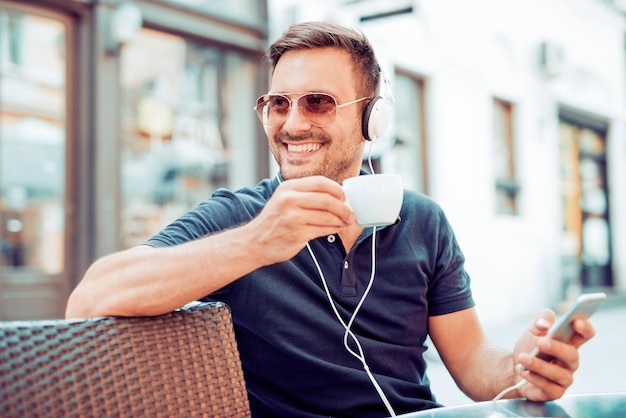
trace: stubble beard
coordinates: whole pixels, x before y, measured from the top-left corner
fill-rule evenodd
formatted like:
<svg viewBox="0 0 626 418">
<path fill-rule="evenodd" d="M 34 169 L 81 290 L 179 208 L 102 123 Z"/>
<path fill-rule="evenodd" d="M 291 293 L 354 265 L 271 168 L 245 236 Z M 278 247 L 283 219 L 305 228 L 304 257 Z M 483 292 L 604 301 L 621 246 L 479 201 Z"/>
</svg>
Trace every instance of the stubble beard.
<svg viewBox="0 0 626 418">
<path fill-rule="evenodd" d="M 324 176 L 341 184 L 344 179 L 355 175 L 355 166 L 360 167 L 362 152 L 362 144 L 352 139 L 354 134 L 339 140 L 347 144 L 345 148 L 338 153 L 340 155 L 332 155 L 332 152 L 326 152 L 323 160 L 314 167 L 310 168 L 299 166 L 297 161 L 286 164 L 283 141 L 297 142 L 298 141 L 305 142 L 312 139 L 324 144 L 324 147 L 328 147 L 332 142 L 329 136 L 323 134 L 313 133 L 297 136 L 292 136 L 283 132 L 278 132 L 272 143 L 271 150 L 279 166 L 282 177 L 286 180 L 319 175 Z"/>
</svg>

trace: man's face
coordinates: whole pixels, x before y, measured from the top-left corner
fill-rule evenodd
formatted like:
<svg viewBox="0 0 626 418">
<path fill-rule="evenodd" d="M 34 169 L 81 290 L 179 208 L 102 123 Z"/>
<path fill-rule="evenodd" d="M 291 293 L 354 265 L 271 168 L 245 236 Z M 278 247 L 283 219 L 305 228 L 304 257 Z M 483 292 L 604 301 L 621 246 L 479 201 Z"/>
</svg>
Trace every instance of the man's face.
<svg viewBox="0 0 626 418">
<path fill-rule="evenodd" d="M 334 122 L 327 127 L 318 127 L 309 122 L 296 107 L 298 94 L 309 92 L 318 92 L 330 94 L 341 104 L 357 99 L 356 82 L 352 64 L 347 53 L 335 48 L 287 51 L 279 60 L 274 70 L 271 85 L 271 93 L 299 93 L 289 96 L 293 103 L 283 124 L 269 129 L 269 145 L 279 165 L 282 176 L 286 179 L 299 178 L 315 175 L 323 175 L 340 183 L 345 178 L 358 175 L 362 159 L 364 139 L 361 130 L 361 115 L 362 103 L 353 104 L 337 109 L 337 114 Z"/>
</svg>

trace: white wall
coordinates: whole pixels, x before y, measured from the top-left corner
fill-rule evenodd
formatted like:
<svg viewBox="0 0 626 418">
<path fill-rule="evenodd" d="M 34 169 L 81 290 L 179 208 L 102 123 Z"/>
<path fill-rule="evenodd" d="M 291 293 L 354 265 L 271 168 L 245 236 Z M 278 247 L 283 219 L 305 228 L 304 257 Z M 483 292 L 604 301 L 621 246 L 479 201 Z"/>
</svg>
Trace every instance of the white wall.
<svg viewBox="0 0 626 418">
<path fill-rule="evenodd" d="M 369 36 L 387 73 L 398 67 L 423 76 L 427 83 L 427 121 L 431 196 L 444 207 L 467 258 L 467 268 L 471 275 L 479 313 L 486 322 L 500 322 L 533 315 L 545 306 L 555 306 L 560 299 L 560 256 L 561 216 L 559 183 L 558 106 L 565 105 L 608 121 L 610 128 L 608 135 L 614 271 L 618 289 L 626 291 L 626 145 L 624 126 L 626 116 L 624 36 L 626 26 L 623 15 L 598 0 L 475 0 L 367 1 L 342 6 L 333 0 L 303 1 L 272 0 L 270 11 L 276 37 L 292 21 L 328 19 L 360 28 Z M 517 162 L 521 184 L 521 215 L 514 217 L 496 216 L 492 159 L 492 97 L 508 100 L 516 105 Z M 542 73 L 538 65 L 539 44 L 547 40 L 562 48 L 564 55 L 563 65 L 549 77 Z M 389 9 L 411 4 L 415 11 L 411 14 L 359 23 L 360 12 Z"/>
</svg>

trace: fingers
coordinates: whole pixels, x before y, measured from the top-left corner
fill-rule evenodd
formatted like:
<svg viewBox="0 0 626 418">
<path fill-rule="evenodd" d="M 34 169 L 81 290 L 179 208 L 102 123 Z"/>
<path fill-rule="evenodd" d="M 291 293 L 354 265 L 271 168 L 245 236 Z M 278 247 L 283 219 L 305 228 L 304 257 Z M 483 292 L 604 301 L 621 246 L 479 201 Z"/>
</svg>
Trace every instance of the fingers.
<svg viewBox="0 0 626 418">
<path fill-rule="evenodd" d="M 524 379 L 529 383 L 520 389 L 520 394 L 529 400 L 541 402 L 557 399 L 561 397 L 573 382 L 573 373 L 563 372 L 563 369 L 555 368 L 560 371 L 552 374 L 548 377 L 544 375 L 534 373 L 528 370 L 521 373 Z"/>
<path fill-rule="evenodd" d="M 343 190 L 339 184 L 322 176 L 315 176 L 306 178 L 286 181 L 279 186 L 268 206 L 275 205 L 277 210 L 294 218 L 290 220 L 303 225 L 316 226 L 328 226 L 336 228 L 342 228 L 348 226 L 354 222 L 354 216 L 352 212 L 344 203 L 344 197 Z M 294 212 L 285 213 L 290 210 Z"/>
<path fill-rule="evenodd" d="M 573 375 L 578 367 L 578 354 L 575 348 L 553 340 L 545 339 L 541 339 L 539 343 L 540 349 L 554 356 L 558 355 L 563 357 L 559 360 L 546 361 L 540 358 L 524 353 L 519 356 L 519 361 L 520 365 L 517 370 L 520 376 L 531 384 L 522 389 L 522 395 L 531 400 L 538 401 L 543 401 L 556 399 L 562 396 L 566 390 L 573 382 Z M 562 344 L 570 348 L 564 350 L 564 347 L 554 347 Z"/>
<path fill-rule="evenodd" d="M 539 353 L 535 356 L 531 354 L 524 353 L 520 354 L 518 360 L 521 365 L 537 373 L 541 373 L 547 369 L 552 369 L 556 366 L 567 369 L 573 372 L 578 369 L 579 359 L 579 354 L 577 348 L 573 345 L 545 337 L 537 339 L 537 346 Z"/>
<path fill-rule="evenodd" d="M 353 214 L 343 201 L 344 197 L 343 190 L 339 184 L 322 176 L 316 176 L 300 179 L 289 180 L 281 183 L 258 216 L 250 222 L 251 238 L 255 245 L 264 247 L 269 258 L 266 262 L 277 262 L 286 260 L 302 249 L 308 241 L 318 237 L 336 233 L 345 228 L 355 225 L 355 219 Z"/>
<path fill-rule="evenodd" d="M 517 373 L 531 384 L 522 389 L 522 394 L 530 400 L 541 401 L 556 399 L 562 396 L 567 388 L 573 383 L 573 376 L 579 365 L 579 358 L 578 347 L 594 336 L 596 330 L 585 320 L 579 320 L 582 322 L 574 325 L 577 334 L 568 342 L 563 342 L 547 337 L 537 337 L 536 346 L 539 351 L 537 356 L 526 353 L 519 353 L 518 360 Z"/>
<path fill-rule="evenodd" d="M 595 336 L 595 329 L 589 321 L 585 319 L 576 319 L 573 323 L 573 327 L 576 332 L 576 334 L 574 338 L 577 347 L 581 345 Z"/>
<path fill-rule="evenodd" d="M 529 327 L 526 334 L 534 343 L 530 345 L 527 338 L 521 346 L 527 349 L 521 348 L 517 353 L 518 365 L 516 371 L 520 377 L 526 380 L 531 384 L 521 388 L 520 393 L 528 399 L 536 401 L 543 401 L 555 399 L 563 395 L 565 391 L 573 382 L 573 375 L 579 366 L 579 358 L 578 347 L 595 336 L 595 330 L 587 319 L 578 319 L 573 322 L 573 326 L 576 333 L 569 341 L 563 342 L 547 337 L 547 332 L 554 322 L 555 316 L 554 312 L 546 309 L 539 316 Z M 528 347 L 536 348 L 533 353 L 529 353 Z"/>
</svg>

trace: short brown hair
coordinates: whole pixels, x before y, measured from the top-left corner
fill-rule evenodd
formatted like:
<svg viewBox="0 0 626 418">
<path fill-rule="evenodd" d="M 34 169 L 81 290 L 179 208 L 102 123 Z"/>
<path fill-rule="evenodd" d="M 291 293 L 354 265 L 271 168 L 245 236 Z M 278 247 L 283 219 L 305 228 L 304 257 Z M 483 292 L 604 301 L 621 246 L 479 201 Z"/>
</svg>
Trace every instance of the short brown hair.
<svg viewBox="0 0 626 418">
<path fill-rule="evenodd" d="M 338 48 L 349 53 L 358 79 L 362 81 L 356 91 L 368 96 L 373 96 L 379 93 L 376 90 L 379 82 L 381 70 L 376 58 L 372 45 L 363 33 L 355 29 L 328 22 L 305 22 L 292 25 L 286 30 L 281 37 L 270 46 L 266 53 L 266 59 L 272 63 L 272 72 L 284 53 L 291 50 L 314 49 L 328 47 Z"/>
</svg>

